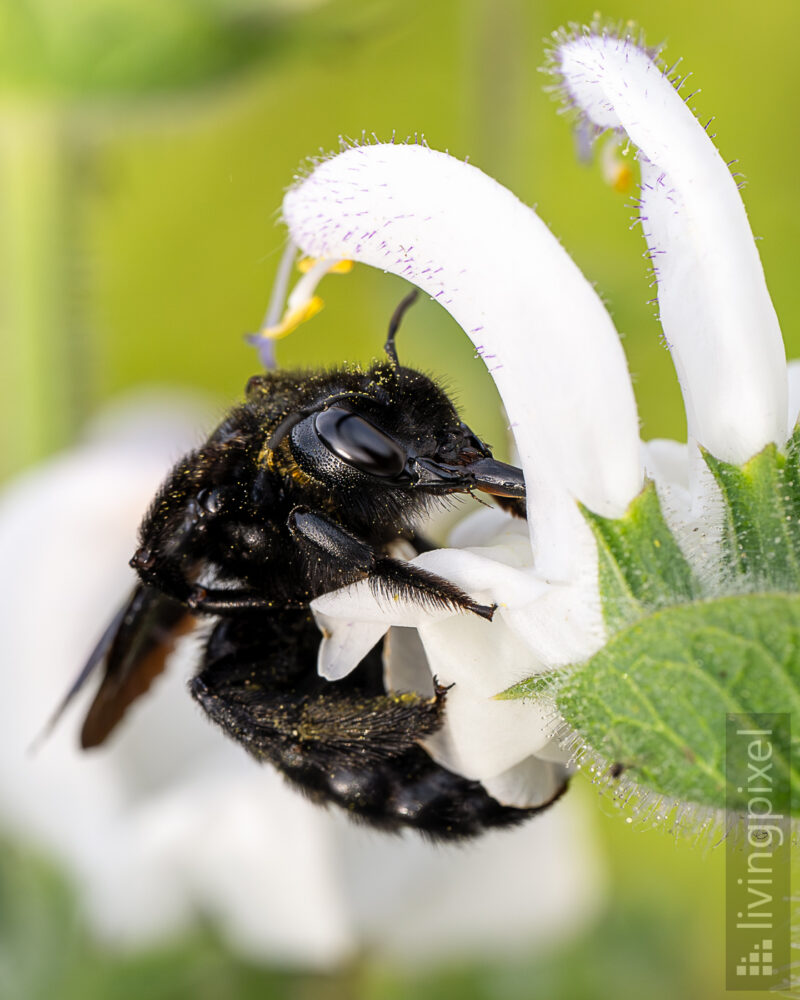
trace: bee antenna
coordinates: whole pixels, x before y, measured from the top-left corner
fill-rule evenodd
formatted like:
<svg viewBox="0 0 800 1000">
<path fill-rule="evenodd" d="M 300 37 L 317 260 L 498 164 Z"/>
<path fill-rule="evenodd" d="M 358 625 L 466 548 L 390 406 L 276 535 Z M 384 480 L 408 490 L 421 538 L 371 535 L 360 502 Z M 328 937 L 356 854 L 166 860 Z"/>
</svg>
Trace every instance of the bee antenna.
<svg viewBox="0 0 800 1000">
<path fill-rule="evenodd" d="M 391 362 L 395 365 L 399 365 L 395 344 L 395 336 L 405 313 L 408 309 L 416 300 L 419 294 L 419 290 L 415 288 L 404 297 L 395 310 L 390 320 L 386 342 L 384 346 L 384 350 Z"/>
</svg>

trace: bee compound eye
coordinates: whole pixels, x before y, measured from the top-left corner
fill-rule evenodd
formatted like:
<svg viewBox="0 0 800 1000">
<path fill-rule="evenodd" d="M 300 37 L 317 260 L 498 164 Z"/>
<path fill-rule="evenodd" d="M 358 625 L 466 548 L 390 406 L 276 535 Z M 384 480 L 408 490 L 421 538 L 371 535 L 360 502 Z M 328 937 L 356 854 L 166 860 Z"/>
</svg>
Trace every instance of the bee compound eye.
<svg viewBox="0 0 800 1000">
<path fill-rule="evenodd" d="M 332 406 L 316 415 L 314 421 L 316 434 L 325 447 L 343 461 L 364 473 L 381 478 L 396 478 L 403 472 L 407 458 L 405 450 L 394 440 L 365 418 L 342 407 Z"/>
<path fill-rule="evenodd" d="M 209 514 L 217 514 L 222 507 L 223 497 L 223 490 L 218 489 L 203 489 L 198 492 L 196 499 L 203 511 Z"/>
</svg>

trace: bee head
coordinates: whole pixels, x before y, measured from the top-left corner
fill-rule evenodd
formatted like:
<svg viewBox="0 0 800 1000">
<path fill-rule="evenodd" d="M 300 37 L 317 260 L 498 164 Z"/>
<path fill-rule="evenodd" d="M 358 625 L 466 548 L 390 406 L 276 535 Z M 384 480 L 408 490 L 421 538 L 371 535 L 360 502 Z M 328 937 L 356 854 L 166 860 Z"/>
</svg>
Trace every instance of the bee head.
<svg viewBox="0 0 800 1000">
<path fill-rule="evenodd" d="M 304 473 L 333 490 L 353 493 L 391 490 L 424 495 L 440 495 L 478 490 L 503 496 L 525 497 L 524 481 L 521 470 L 494 459 L 489 448 L 462 422 L 447 395 L 434 381 L 417 371 L 401 366 L 392 357 L 359 376 L 352 388 L 341 388 L 295 415 L 287 435 L 294 460 Z"/>
</svg>

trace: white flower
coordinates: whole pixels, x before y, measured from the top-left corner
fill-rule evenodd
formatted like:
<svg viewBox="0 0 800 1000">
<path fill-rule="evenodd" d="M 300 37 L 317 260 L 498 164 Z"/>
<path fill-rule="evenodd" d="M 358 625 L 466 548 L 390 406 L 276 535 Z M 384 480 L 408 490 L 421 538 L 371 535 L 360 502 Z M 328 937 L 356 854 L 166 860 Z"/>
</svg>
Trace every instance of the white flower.
<svg viewBox="0 0 800 1000">
<path fill-rule="evenodd" d="M 498 512 L 481 512 L 459 530 L 452 547 L 420 555 L 414 562 L 452 580 L 480 601 L 499 605 L 493 623 L 400 601 L 384 602 L 364 582 L 323 596 L 312 605 L 325 632 L 319 670 L 332 680 L 346 674 L 391 625 L 393 646 L 422 642 L 430 671 L 451 688 L 445 728 L 426 744 L 439 762 L 484 784 L 500 801 L 521 806 L 544 801 L 558 773 L 544 709 L 534 702 L 494 701 L 491 696 L 536 672 L 588 659 L 606 640 L 598 590 L 596 548 L 577 502 L 604 516 L 620 517 L 640 490 L 646 474 L 655 479 L 667 518 L 681 541 L 694 534 L 686 555 L 702 575 L 719 554 L 710 476 L 700 460 L 699 444 L 724 461 L 744 462 L 769 442 L 784 443 L 787 435 L 787 374 L 781 335 L 737 186 L 705 131 L 650 54 L 627 38 L 589 32 L 582 35 L 558 34 L 552 62 L 563 92 L 589 125 L 599 131 L 612 128 L 638 146 L 642 173 L 641 221 L 657 276 L 661 321 L 680 381 L 688 417 L 689 443 L 640 442 L 632 387 L 616 331 L 598 296 L 534 212 L 476 168 L 420 145 L 370 145 L 349 149 L 318 165 L 284 197 L 284 217 L 293 245 L 323 262 L 350 258 L 404 277 L 441 303 L 460 324 L 488 365 L 505 403 L 528 489 L 528 529 Z M 392 667 L 389 678 L 401 688 L 425 679 Z"/>
<path fill-rule="evenodd" d="M 195 405 L 164 405 L 150 396 L 86 442 L 24 475 L 0 494 L 0 557 L 6 570 L 0 597 L 0 633 L 4 636 L 0 706 L 0 830 L 54 854 L 72 875 L 94 929 L 105 941 L 130 946 L 161 944 L 200 917 L 212 918 L 235 949 L 262 960 L 325 968 L 365 952 L 405 962 L 551 945 L 593 916 L 602 897 L 602 881 L 592 849 L 589 818 L 579 801 L 564 801 L 539 822 L 492 834 L 459 850 L 434 847 L 413 836 L 391 838 L 353 825 L 335 810 L 326 811 L 300 797 L 271 767 L 261 766 L 209 724 L 185 688 L 201 652 L 196 639 L 186 641 L 147 697 L 133 705 L 107 745 L 87 753 L 78 750 L 79 713 L 71 710 L 33 755 L 27 751 L 73 679 L 91 646 L 131 587 L 134 577 L 127 563 L 136 546 L 135 529 L 170 463 L 200 439 L 208 416 Z"/>
</svg>

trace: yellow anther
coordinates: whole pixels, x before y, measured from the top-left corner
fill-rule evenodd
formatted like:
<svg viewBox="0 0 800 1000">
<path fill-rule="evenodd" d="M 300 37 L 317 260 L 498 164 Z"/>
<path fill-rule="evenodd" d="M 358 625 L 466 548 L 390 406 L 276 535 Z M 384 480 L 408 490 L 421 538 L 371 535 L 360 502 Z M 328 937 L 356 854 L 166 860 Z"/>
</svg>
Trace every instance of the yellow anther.
<svg viewBox="0 0 800 1000">
<path fill-rule="evenodd" d="M 346 274 L 352 271 L 354 263 L 352 260 L 338 260 L 329 267 L 327 273 L 332 274 Z M 321 261 L 318 259 L 308 257 L 304 257 L 299 260 L 297 264 L 297 268 L 301 273 L 306 274 Z"/>
<path fill-rule="evenodd" d="M 603 147 L 601 157 L 601 168 L 606 183 L 619 193 L 626 193 L 631 189 L 634 178 L 634 172 L 630 162 L 623 158 L 618 143 L 612 140 L 606 143 Z"/>
<path fill-rule="evenodd" d="M 611 185 L 616 192 L 623 193 L 627 193 L 631 188 L 633 181 L 633 171 L 629 164 L 620 162 L 617 166 L 611 181 Z"/>
<path fill-rule="evenodd" d="M 323 308 L 324 303 L 321 297 L 315 295 L 307 301 L 293 309 L 287 310 L 280 322 L 274 326 L 261 328 L 258 333 L 258 337 L 275 340 L 284 338 L 294 331 L 298 326 L 312 318 Z"/>
</svg>

